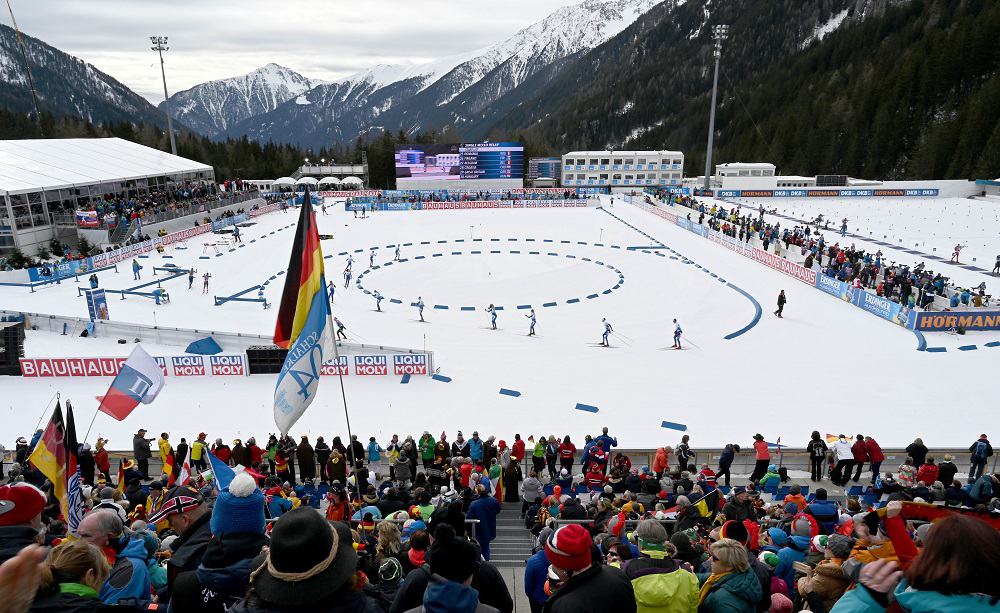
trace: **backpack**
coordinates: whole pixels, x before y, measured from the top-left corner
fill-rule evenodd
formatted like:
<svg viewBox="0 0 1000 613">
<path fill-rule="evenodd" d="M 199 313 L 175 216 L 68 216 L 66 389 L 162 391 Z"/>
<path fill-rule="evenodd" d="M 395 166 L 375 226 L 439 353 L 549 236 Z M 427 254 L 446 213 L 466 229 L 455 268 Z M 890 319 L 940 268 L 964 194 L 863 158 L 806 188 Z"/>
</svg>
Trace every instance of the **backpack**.
<svg viewBox="0 0 1000 613">
<path fill-rule="evenodd" d="M 975 445 L 972 457 L 974 461 L 978 462 L 982 462 L 987 459 L 988 447 L 985 441 L 979 440 Z"/>
</svg>

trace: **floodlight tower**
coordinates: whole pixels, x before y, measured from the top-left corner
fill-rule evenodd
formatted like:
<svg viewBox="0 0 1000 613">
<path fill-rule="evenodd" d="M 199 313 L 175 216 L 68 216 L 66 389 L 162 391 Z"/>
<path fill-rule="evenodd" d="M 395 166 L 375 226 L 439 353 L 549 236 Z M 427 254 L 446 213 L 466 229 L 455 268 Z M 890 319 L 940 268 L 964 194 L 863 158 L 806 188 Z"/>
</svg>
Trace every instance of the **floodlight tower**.
<svg viewBox="0 0 1000 613">
<path fill-rule="evenodd" d="M 704 189 L 711 189 L 711 175 L 715 120 L 715 116 L 718 84 L 720 60 L 722 49 L 722 43 L 728 36 L 729 26 L 720 24 L 712 26 L 712 35 L 714 43 L 714 48 L 713 52 L 715 60 L 714 78 L 713 85 L 711 104 L 706 157 L 706 161 L 704 183 Z"/>
<path fill-rule="evenodd" d="M 161 75 L 163 83 L 164 94 L 169 136 L 172 154 L 177 156 L 177 151 L 171 115 L 169 99 L 165 77 L 165 70 L 163 56 L 163 52 L 169 50 L 168 44 L 168 37 L 164 36 L 151 36 L 150 40 L 153 45 L 150 49 L 158 52 L 161 65 Z"/>
</svg>

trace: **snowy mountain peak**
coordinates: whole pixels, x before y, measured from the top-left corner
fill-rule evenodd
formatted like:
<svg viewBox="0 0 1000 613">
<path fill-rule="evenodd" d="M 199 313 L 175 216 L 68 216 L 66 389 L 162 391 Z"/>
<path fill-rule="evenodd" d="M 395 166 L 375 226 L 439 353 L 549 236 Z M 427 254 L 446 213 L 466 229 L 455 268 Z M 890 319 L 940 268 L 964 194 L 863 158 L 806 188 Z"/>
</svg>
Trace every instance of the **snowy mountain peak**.
<svg viewBox="0 0 1000 613">
<path fill-rule="evenodd" d="M 300 96 L 324 81 L 308 78 L 290 69 L 274 63 L 269 63 L 244 75 L 210 81 L 173 95 L 170 99 L 171 109 L 173 116 L 196 131 L 210 136 L 220 133 L 242 120 L 274 110 L 278 105 Z"/>
</svg>

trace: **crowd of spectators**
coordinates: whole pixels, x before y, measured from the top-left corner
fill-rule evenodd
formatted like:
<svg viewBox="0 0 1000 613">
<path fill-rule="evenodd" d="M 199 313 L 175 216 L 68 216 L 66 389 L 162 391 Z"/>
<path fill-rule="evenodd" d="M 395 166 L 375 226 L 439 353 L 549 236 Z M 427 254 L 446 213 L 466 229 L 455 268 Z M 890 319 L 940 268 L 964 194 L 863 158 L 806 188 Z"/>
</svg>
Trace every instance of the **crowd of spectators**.
<svg viewBox="0 0 1000 613">
<path fill-rule="evenodd" d="M 938 464 L 919 438 L 906 448 L 907 458 L 895 471 L 882 471 L 886 458 L 872 436 L 821 438 L 817 432 L 807 444 L 814 484 L 830 479 L 832 489 L 860 479 L 866 464 L 873 481 L 842 497 L 793 483 L 760 433 L 745 451 L 730 443 L 715 461 L 692 448 L 688 435 L 646 457 L 628 458 L 606 427 L 599 435 L 586 435 L 578 449 L 569 435 L 504 439 L 430 434 L 378 440 L 271 437 L 260 446 L 254 438 L 210 442 L 207 433 L 175 441 L 166 431 L 154 439 L 140 429 L 133 438 L 131 456 L 113 467 L 105 439 L 79 446 L 78 461 L 87 511 L 71 536 L 50 482 L 28 461 L 35 440 L 19 439 L 0 479 L 0 611 L 360 611 L 511 612 L 515 606 L 508 585 L 490 559 L 502 505 L 517 510 L 534 545 L 524 567 L 523 590 L 533 611 L 571 612 L 648 611 L 727 612 L 790 611 L 993 611 L 1000 600 L 1000 498 L 1000 475 L 985 471 L 994 451 L 985 433 L 970 445 L 968 482 L 962 485 L 949 455 Z M 729 487 L 734 456 L 750 452 L 755 466 L 746 485 Z M 235 476 L 224 484 L 209 460 L 235 467 Z"/>
<path fill-rule="evenodd" d="M 873 253 L 855 245 L 843 245 L 837 240 L 831 245 L 822 233 L 823 223 L 822 215 L 811 225 L 806 224 L 783 228 L 780 221 L 772 223 L 765 220 L 765 209 L 761 205 L 757 210 L 745 209 L 740 205 L 728 208 L 715 204 L 708 206 L 704 201 L 688 196 L 660 193 L 656 195 L 674 204 L 691 209 L 698 214 L 696 219 L 688 212 L 687 219 L 707 226 L 726 235 L 748 244 L 755 240 L 757 246 L 776 255 L 792 259 L 803 266 L 858 288 L 862 288 L 910 308 L 927 308 L 934 303 L 935 295 L 944 298 L 949 308 L 976 306 L 981 307 L 989 303 L 985 282 L 973 288 L 956 287 L 946 275 L 926 269 L 923 264 L 909 265 L 889 262 L 880 249 Z"/>
<path fill-rule="evenodd" d="M 514 201 L 527 200 L 568 200 L 586 198 L 586 195 L 580 195 L 574 190 L 569 189 L 556 191 L 545 189 L 535 191 L 528 189 L 520 189 L 515 191 L 487 190 L 483 191 L 451 190 L 384 192 L 378 196 L 360 196 L 349 199 L 349 204 L 417 203 L 428 202 L 452 202 L 475 201 L 508 200 Z"/>
</svg>

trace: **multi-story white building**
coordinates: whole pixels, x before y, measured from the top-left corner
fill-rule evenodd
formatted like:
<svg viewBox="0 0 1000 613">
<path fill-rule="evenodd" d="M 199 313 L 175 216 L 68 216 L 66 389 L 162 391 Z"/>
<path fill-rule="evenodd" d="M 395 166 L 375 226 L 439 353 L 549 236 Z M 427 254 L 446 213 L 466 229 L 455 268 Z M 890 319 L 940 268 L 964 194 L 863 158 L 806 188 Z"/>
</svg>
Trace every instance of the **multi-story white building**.
<svg viewBox="0 0 1000 613">
<path fill-rule="evenodd" d="M 562 155 L 562 185 L 566 187 L 609 187 L 613 189 L 632 189 L 640 187 L 681 187 L 683 175 L 684 154 L 678 151 L 574 151 Z"/>
</svg>

